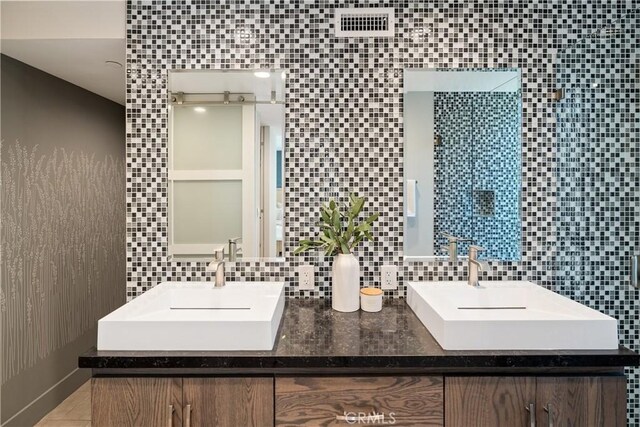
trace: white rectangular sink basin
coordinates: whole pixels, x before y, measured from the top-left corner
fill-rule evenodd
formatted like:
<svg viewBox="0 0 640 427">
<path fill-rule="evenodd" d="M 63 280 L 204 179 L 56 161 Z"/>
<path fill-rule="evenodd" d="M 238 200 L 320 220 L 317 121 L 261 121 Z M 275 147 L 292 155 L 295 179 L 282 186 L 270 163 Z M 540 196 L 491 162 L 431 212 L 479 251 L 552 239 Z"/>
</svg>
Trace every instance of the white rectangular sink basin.
<svg viewBox="0 0 640 427">
<path fill-rule="evenodd" d="M 530 282 L 505 281 L 501 282 L 481 282 L 481 287 L 473 287 L 464 282 L 408 282 L 407 303 L 444 350 L 613 350 L 618 348 L 617 320 Z"/>
<path fill-rule="evenodd" d="M 211 282 L 163 282 L 98 321 L 97 350 L 128 351 L 142 350 L 153 351 L 223 351 L 246 350 L 269 350 L 273 348 L 285 305 L 284 282 L 227 282 L 225 287 L 215 288 Z"/>
</svg>

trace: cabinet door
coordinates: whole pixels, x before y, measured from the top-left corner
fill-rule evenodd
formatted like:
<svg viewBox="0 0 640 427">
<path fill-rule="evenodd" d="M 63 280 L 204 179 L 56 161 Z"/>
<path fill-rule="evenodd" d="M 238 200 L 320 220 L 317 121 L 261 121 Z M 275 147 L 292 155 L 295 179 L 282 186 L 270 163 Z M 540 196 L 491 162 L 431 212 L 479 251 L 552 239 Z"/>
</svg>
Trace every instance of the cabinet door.
<svg viewBox="0 0 640 427">
<path fill-rule="evenodd" d="M 329 426 L 366 425 L 431 426 L 443 426 L 443 378 L 435 376 L 423 377 L 318 377 L 276 378 L 276 426 Z"/>
<path fill-rule="evenodd" d="M 183 424 L 181 420 L 182 410 L 182 379 L 178 378 L 92 378 L 92 427 L 110 427 L 114 426 L 125 427 L 156 427 L 160 426 L 173 427 L 179 427 Z"/>
<path fill-rule="evenodd" d="M 204 426 L 231 427 L 272 426 L 274 417 L 273 386 L 273 378 L 240 378 L 223 377 L 219 378 L 183 378 L 183 411 L 184 427 L 200 427 Z"/>
<path fill-rule="evenodd" d="M 538 426 L 566 427 L 570 426 L 611 427 L 626 426 L 626 378 L 622 376 L 599 377 L 539 377 L 537 380 Z"/>
<path fill-rule="evenodd" d="M 445 377 L 445 427 L 498 427 L 503 426 L 507 427 L 534 426 L 533 421 L 531 417 L 535 417 L 536 379 L 532 377 Z"/>
</svg>

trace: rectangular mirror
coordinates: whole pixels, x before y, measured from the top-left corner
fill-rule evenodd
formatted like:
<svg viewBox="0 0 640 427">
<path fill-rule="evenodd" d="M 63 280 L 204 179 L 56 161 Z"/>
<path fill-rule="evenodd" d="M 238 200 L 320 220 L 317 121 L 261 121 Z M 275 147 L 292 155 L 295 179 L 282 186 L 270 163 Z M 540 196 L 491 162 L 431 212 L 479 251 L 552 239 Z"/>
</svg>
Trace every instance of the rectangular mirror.
<svg viewBox="0 0 640 427">
<path fill-rule="evenodd" d="M 237 259 L 283 257 L 283 202 L 284 100 L 285 72 L 276 70 L 234 71 L 178 71 L 169 73 L 169 231 L 169 254 L 172 259 L 211 259 L 215 251 L 224 248 L 228 254 L 230 240 L 237 240 Z"/>
<path fill-rule="evenodd" d="M 521 72 L 516 69 L 494 69 L 441 70 L 405 69 L 404 74 L 404 174 L 405 193 L 404 236 L 404 255 L 407 260 L 427 260 L 432 257 L 466 256 L 470 245 L 478 245 L 485 249 L 480 255 L 485 260 L 515 261 L 521 258 L 521 221 L 520 217 L 521 165 Z"/>
</svg>

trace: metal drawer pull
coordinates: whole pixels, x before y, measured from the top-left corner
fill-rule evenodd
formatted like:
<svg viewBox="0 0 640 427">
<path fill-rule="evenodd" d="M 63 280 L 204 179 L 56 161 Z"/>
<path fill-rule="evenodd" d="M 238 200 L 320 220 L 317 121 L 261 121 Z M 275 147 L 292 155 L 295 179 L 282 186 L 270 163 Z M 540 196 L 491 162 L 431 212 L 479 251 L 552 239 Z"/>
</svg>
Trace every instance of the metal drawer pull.
<svg viewBox="0 0 640 427">
<path fill-rule="evenodd" d="M 553 422 L 553 416 L 552 407 L 550 403 L 545 407 L 543 409 L 547 412 L 548 422 L 548 427 L 553 427 L 554 423 Z"/>
<path fill-rule="evenodd" d="M 185 427 L 191 427 L 191 411 L 192 413 L 191 405 L 187 403 L 186 408 L 185 423 Z"/>
<path fill-rule="evenodd" d="M 536 419 L 535 408 L 535 404 L 531 403 L 527 406 L 525 406 L 525 408 L 529 414 L 529 417 L 530 427 L 536 427 Z"/>
<path fill-rule="evenodd" d="M 384 414 L 370 414 L 372 415 L 357 414 L 352 412 L 341 415 L 336 415 L 336 421 L 345 421 L 350 423 L 363 422 L 367 422 L 384 421 Z"/>
<path fill-rule="evenodd" d="M 173 404 L 171 404 L 169 405 L 168 422 L 168 427 L 172 427 L 173 425 L 173 414 L 175 410 Z"/>
</svg>

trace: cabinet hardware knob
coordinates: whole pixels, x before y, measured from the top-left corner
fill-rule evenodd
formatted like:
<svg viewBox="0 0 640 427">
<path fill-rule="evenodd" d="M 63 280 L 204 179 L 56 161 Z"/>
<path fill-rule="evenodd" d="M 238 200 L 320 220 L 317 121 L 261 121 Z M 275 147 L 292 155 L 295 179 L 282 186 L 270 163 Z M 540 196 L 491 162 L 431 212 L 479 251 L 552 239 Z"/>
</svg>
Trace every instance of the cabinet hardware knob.
<svg viewBox="0 0 640 427">
<path fill-rule="evenodd" d="M 548 421 L 548 427 L 553 427 L 554 424 L 553 419 L 552 405 L 549 402 L 546 407 L 543 408 L 546 413 L 547 413 Z"/>
<path fill-rule="evenodd" d="M 173 404 L 170 404 L 168 410 L 169 408 L 168 415 L 168 427 L 173 427 L 173 414 L 175 410 Z"/>
<path fill-rule="evenodd" d="M 527 407 L 526 405 L 525 408 L 529 414 L 529 419 L 530 427 L 536 427 L 536 422 L 535 405 L 534 403 L 530 403 Z"/>
</svg>

